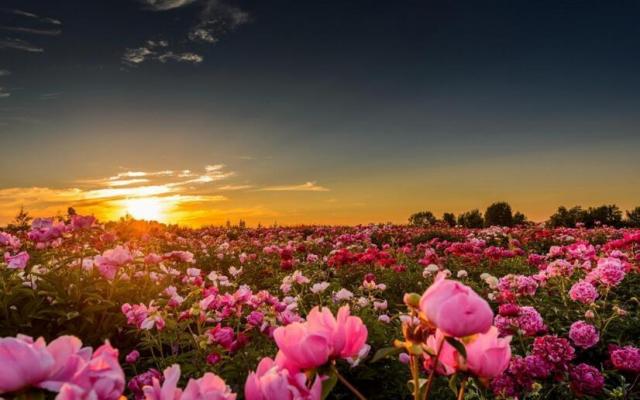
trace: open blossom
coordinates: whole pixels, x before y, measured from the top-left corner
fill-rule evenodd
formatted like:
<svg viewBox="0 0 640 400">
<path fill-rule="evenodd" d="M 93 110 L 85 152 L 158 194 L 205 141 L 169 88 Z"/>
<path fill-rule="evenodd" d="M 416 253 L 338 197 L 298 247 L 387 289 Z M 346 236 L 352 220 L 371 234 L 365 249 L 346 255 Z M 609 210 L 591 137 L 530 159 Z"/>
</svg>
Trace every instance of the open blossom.
<svg viewBox="0 0 640 400">
<path fill-rule="evenodd" d="M 307 378 L 303 372 L 292 372 L 277 363 L 270 358 L 263 358 L 260 362 L 255 372 L 251 372 L 247 378 L 244 390 L 246 400 L 270 400 L 274 399 L 283 400 L 320 400 L 322 392 L 322 384 L 323 378 L 317 376 L 314 381 L 310 386 L 307 383 Z"/>
<path fill-rule="evenodd" d="M 598 297 L 598 293 L 595 287 L 590 283 L 586 281 L 579 281 L 572 286 L 569 292 L 570 298 L 575 301 L 585 304 L 590 304 L 594 302 Z"/>
<path fill-rule="evenodd" d="M 152 301 L 147 307 L 144 303 L 131 305 L 128 303 L 122 304 L 121 309 L 122 313 L 127 317 L 127 323 L 140 329 L 149 330 L 153 329 L 154 327 L 161 331 L 164 327 L 166 323 L 158 311 L 158 307 L 154 306 Z"/>
<path fill-rule="evenodd" d="M 38 384 L 48 378 L 55 363 L 53 356 L 47 351 L 44 339 L 40 338 L 35 341 L 28 337 L 24 336 L 19 336 L 15 338 L 11 337 L 4 338 L 0 338 L 0 394 L 17 391 L 24 388 Z"/>
<path fill-rule="evenodd" d="M 536 337 L 533 344 L 532 354 L 542 357 L 552 365 L 561 368 L 565 367 L 575 356 L 575 351 L 566 339 L 555 336 L 548 335 L 541 337 Z"/>
<path fill-rule="evenodd" d="M 101 255 L 95 257 L 94 261 L 101 275 L 106 279 L 110 280 L 115 278 L 116 273 L 120 267 L 132 261 L 133 257 L 129 250 L 121 246 L 118 246 L 113 249 L 107 250 Z"/>
<path fill-rule="evenodd" d="M 616 369 L 623 371 L 636 373 L 640 373 L 640 349 L 636 347 L 630 346 L 624 346 L 626 347 L 617 348 L 611 351 L 610 358 L 613 365 Z"/>
<path fill-rule="evenodd" d="M 499 333 L 497 327 L 491 327 L 488 332 L 482 334 L 478 334 L 469 342 L 465 344 L 467 355 L 467 369 L 478 377 L 490 379 L 499 375 L 508 367 L 511 356 L 511 346 L 510 348 L 511 337 L 501 338 L 497 337 Z"/>
<path fill-rule="evenodd" d="M 235 400 L 237 396 L 226 384 L 224 380 L 218 376 L 210 372 L 206 372 L 200 379 L 190 379 L 187 384 L 179 400 L 207 400 L 211 399 L 216 400 Z"/>
<path fill-rule="evenodd" d="M 571 387 L 576 394 L 580 395 L 591 395 L 595 396 L 601 394 L 605 382 L 604 377 L 598 369 L 590 365 L 583 363 L 581 363 L 571 369 L 570 373 L 571 383 Z"/>
<path fill-rule="evenodd" d="M 341 301 L 348 300 L 352 298 L 353 298 L 353 293 L 350 291 L 344 288 L 343 288 L 333 295 L 336 301 Z"/>
<path fill-rule="evenodd" d="M 358 317 L 351 316 L 347 305 L 339 309 L 336 319 L 328 308 L 314 307 L 309 314 L 305 323 L 293 323 L 286 326 L 277 328 L 274 332 L 274 338 L 280 350 L 281 355 L 286 361 L 286 365 L 294 369 L 304 369 L 313 368 L 323 365 L 330 359 L 356 357 L 361 349 L 365 345 L 368 333 L 366 327 Z"/>
<path fill-rule="evenodd" d="M 7 264 L 7 268 L 12 269 L 25 269 L 30 258 L 28 253 L 24 251 L 21 252 L 12 256 L 7 251 L 4 255 L 4 259 Z"/>
<path fill-rule="evenodd" d="M 80 340 L 73 336 L 61 336 L 47 345 L 42 338 L 35 340 L 27 336 L 19 335 L 15 338 L 0 338 L 0 393 L 8 393 L 31 387 L 37 387 L 62 393 L 61 398 L 95 398 L 109 400 L 118 400 L 124 389 L 124 374 L 118 362 L 118 351 L 110 346 L 108 342 L 92 353 L 92 349 L 87 347 L 83 348 Z"/>
<path fill-rule="evenodd" d="M 594 346 L 599 340 L 599 334 L 595 326 L 589 324 L 583 321 L 576 321 L 571 325 L 569 335 L 570 338 L 576 346 L 583 348 L 589 348 Z"/>
<path fill-rule="evenodd" d="M 458 282 L 446 279 L 443 274 L 439 274 L 435 281 L 425 292 L 420 300 L 420 309 L 429 321 L 448 335 L 459 337 L 463 337 L 477 333 L 487 332 L 493 323 L 493 313 L 488 303 L 469 287 Z"/>
</svg>

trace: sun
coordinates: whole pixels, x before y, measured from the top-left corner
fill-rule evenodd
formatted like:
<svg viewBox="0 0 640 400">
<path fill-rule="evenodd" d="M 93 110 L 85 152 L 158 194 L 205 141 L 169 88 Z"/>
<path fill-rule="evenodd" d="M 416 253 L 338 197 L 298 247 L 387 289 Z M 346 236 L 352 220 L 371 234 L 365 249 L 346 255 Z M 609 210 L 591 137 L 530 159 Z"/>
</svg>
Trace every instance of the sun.
<svg viewBox="0 0 640 400">
<path fill-rule="evenodd" d="M 127 213 L 136 219 L 145 220 L 163 221 L 166 216 L 165 209 L 166 207 L 162 200 L 158 198 L 153 198 L 142 198 L 128 199 L 123 201 L 123 205 Z"/>
</svg>

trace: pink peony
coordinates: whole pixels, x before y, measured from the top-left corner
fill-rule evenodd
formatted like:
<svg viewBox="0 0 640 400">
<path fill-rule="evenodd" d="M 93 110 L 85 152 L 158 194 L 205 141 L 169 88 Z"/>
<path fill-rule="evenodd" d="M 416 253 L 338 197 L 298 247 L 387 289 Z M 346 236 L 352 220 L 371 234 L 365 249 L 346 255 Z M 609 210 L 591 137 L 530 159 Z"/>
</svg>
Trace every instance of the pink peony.
<svg viewBox="0 0 640 400">
<path fill-rule="evenodd" d="M 20 335 L 17 337 L 0 338 L 0 393 L 13 392 L 39 383 L 48 378 L 56 362 L 52 355 L 47 351 L 44 339 L 40 338 L 35 341 L 29 337 Z"/>
<path fill-rule="evenodd" d="M 595 287 L 590 283 L 586 281 L 579 281 L 572 286 L 569 292 L 570 298 L 575 301 L 585 304 L 590 304 L 594 302 L 598 297 L 598 293 Z"/>
<path fill-rule="evenodd" d="M 12 269 L 25 269 L 30 258 L 28 252 L 23 251 L 13 256 L 11 256 L 8 252 L 4 254 L 4 259 L 7 264 L 7 268 Z"/>
<path fill-rule="evenodd" d="M 636 373 L 640 373 L 640 349 L 632 346 L 626 346 L 624 347 L 618 348 L 611 351 L 610 358 L 613 365 L 616 369 L 623 371 Z"/>
<path fill-rule="evenodd" d="M 458 282 L 446 279 L 444 274 L 440 273 L 433 284 L 427 289 L 420 300 L 420 308 L 428 320 L 448 335 L 458 337 L 463 337 L 478 333 L 487 332 L 493 323 L 493 313 L 488 303 L 470 288 Z"/>
<path fill-rule="evenodd" d="M 497 327 L 491 327 L 487 333 L 476 335 L 470 342 L 465 345 L 467 354 L 467 369 L 477 376 L 482 378 L 491 379 L 499 375 L 508 367 L 511 356 L 511 350 L 510 345 L 511 337 L 502 338 L 498 338 L 499 333 Z"/>
<path fill-rule="evenodd" d="M 571 369 L 570 373 L 571 383 L 571 387 L 578 396 L 587 395 L 591 395 L 596 396 L 601 394 L 605 382 L 604 377 L 598 369 L 590 365 L 582 363 Z"/>
<path fill-rule="evenodd" d="M 355 316 L 350 315 L 349 306 L 342 306 L 338 311 L 336 319 L 329 309 L 325 307 L 321 309 L 317 306 L 312 309 L 307 317 L 307 326 L 313 331 L 322 332 L 324 336 L 328 338 L 331 349 L 330 358 L 343 358 L 356 357 L 365 344 L 367 339 L 368 333 L 367 329 L 360 318 Z"/>
<path fill-rule="evenodd" d="M 307 383 L 307 378 L 304 373 L 298 373 L 292 372 L 275 362 L 269 358 L 263 358 L 260 362 L 255 372 L 251 372 L 247 378 L 244 389 L 246 400 L 269 400 L 273 399 L 284 400 L 320 400 L 322 392 L 322 382 L 323 378 L 317 376 L 310 388 Z"/>
<path fill-rule="evenodd" d="M 599 334 L 595 326 L 589 324 L 583 321 L 576 321 L 571 325 L 569 335 L 570 338 L 576 346 L 583 348 L 589 348 L 594 346 L 599 340 Z"/>
</svg>

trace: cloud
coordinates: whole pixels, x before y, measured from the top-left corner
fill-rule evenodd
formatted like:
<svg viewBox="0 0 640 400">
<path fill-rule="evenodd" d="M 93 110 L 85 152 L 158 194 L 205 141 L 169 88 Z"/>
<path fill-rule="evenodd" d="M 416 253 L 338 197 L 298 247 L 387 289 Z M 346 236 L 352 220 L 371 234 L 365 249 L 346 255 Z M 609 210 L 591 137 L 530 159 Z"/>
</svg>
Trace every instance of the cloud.
<svg viewBox="0 0 640 400">
<path fill-rule="evenodd" d="M 11 93 L 7 92 L 4 88 L 0 87 L 0 98 L 5 98 L 10 97 Z"/>
<path fill-rule="evenodd" d="M 28 28 L 20 27 L 4 26 L 0 26 L 0 29 L 7 31 L 34 34 L 38 35 L 55 36 L 59 35 L 63 32 L 59 29 L 48 29 Z"/>
<path fill-rule="evenodd" d="M 52 24 L 57 25 L 61 25 L 62 23 L 61 21 L 53 18 L 45 17 L 40 16 L 33 13 L 24 11 L 17 9 L 3 9 L 2 11 L 8 13 L 38 20 L 40 22 Z"/>
<path fill-rule="evenodd" d="M 44 49 L 36 46 L 24 40 L 15 38 L 7 38 L 3 39 L 0 39 L 0 49 L 12 49 L 19 50 L 36 53 L 40 53 L 44 51 Z"/>
<path fill-rule="evenodd" d="M 207 0 L 200 14 L 200 21 L 192 28 L 188 34 L 188 38 L 195 42 L 217 43 L 221 37 L 247 23 L 251 20 L 249 13 L 239 8 L 219 0 Z"/>
<path fill-rule="evenodd" d="M 0 70 L 0 77 L 7 76 L 11 75 L 11 72 L 9 70 L 1 69 Z"/>
<path fill-rule="evenodd" d="M 147 9 L 154 11 L 165 11 L 174 9 L 186 6 L 193 3 L 198 0 L 139 0 L 144 4 Z"/>
<path fill-rule="evenodd" d="M 225 186 L 218 187 L 217 190 L 224 191 L 237 191 L 242 190 L 249 189 L 253 187 L 252 185 L 223 185 Z"/>
<path fill-rule="evenodd" d="M 326 192 L 331 190 L 329 189 L 318 185 L 314 182 L 305 182 L 307 183 L 296 185 L 269 186 L 257 190 L 262 191 L 300 191 L 321 192 Z"/>
<path fill-rule="evenodd" d="M 43 100 L 52 100 L 58 98 L 64 92 L 54 92 L 50 93 L 44 93 L 40 95 L 40 99 Z"/>
<path fill-rule="evenodd" d="M 48 216 L 64 211 L 67 207 L 72 206 L 86 213 L 92 213 L 108 219 L 117 218 L 125 214 L 127 204 L 143 202 L 151 199 L 161 204 L 169 214 L 184 212 L 190 207 L 205 208 L 212 204 L 228 200 L 227 197 L 215 193 L 216 189 L 206 184 L 234 175 L 232 171 L 226 171 L 223 164 L 205 166 L 202 173 L 194 178 L 185 178 L 180 171 L 167 170 L 153 171 L 124 171 L 108 177 L 94 179 L 76 180 L 74 187 L 64 188 L 34 187 L 17 187 L 0 189 L 0 221 L 9 221 L 21 205 L 37 215 Z"/>
<path fill-rule="evenodd" d="M 186 52 L 176 53 L 166 49 L 169 45 L 169 42 L 164 40 L 158 41 L 148 40 L 145 45 L 137 48 L 127 48 L 121 60 L 126 64 L 131 65 L 137 65 L 149 60 L 160 61 L 158 62 L 165 63 L 171 61 L 197 64 L 202 62 L 204 58 L 200 55 L 192 52 Z"/>
</svg>

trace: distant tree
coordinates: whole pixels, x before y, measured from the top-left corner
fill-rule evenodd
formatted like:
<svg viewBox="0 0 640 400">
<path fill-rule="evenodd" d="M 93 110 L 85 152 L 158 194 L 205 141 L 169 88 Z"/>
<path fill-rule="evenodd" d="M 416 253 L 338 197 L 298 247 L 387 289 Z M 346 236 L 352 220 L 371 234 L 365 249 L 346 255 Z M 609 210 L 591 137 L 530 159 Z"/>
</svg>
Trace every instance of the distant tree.
<svg viewBox="0 0 640 400">
<path fill-rule="evenodd" d="M 580 206 L 576 206 L 570 209 L 562 206 L 557 209 L 557 212 L 550 216 L 548 223 L 551 227 L 575 227 L 577 223 L 584 223 L 585 219 L 586 213 Z"/>
<path fill-rule="evenodd" d="M 469 228 L 482 228 L 484 224 L 484 220 L 482 215 L 478 209 L 472 210 L 459 215 L 458 218 L 458 224 L 464 227 Z"/>
<path fill-rule="evenodd" d="M 490 205 L 487 209 L 484 216 L 484 222 L 485 226 L 513 226 L 513 217 L 511 208 L 509 204 L 505 202 L 497 202 Z"/>
<path fill-rule="evenodd" d="M 445 214 L 444 212 L 442 219 L 445 223 L 451 227 L 454 227 L 456 224 L 456 218 L 454 214 L 446 212 Z"/>
<path fill-rule="evenodd" d="M 640 205 L 632 210 L 626 212 L 626 217 L 627 215 L 625 222 L 629 227 L 640 228 Z"/>
<path fill-rule="evenodd" d="M 422 227 L 434 225 L 437 221 L 437 219 L 432 212 L 428 211 L 423 211 L 416 213 L 412 214 L 409 218 L 409 223 L 410 225 Z"/>
<path fill-rule="evenodd" d="M 622 227 L 622 211 L 615 205 L 602 205 L 597 207 L 590 207 L 585 214 L 582 222 L 589 228 L 599 225 L 605 225 L 615 227 Z"/>
<path fill-rule="evenodd" d="M 77 214 L 76 210 L 72 207 L 68 207 L 67 213 L 69 217 L 77 215 Z"/>
<path fill-rule="evenodd" d="M 514 226 L 521 225 L 525 225 L 528 221 L 527 217 L 522 213 L 520 212 L 516 212 L 513 216 L 513 224 Z"/>
<path fill-rule="evenodd" d="M 32 219 L 33 219 L 25 209 L 21 206 L 19 211 L 12 223 L 8 224 L 7 229 L 12 232 L 26 231 L 30 228 Z"/>
</svg>

